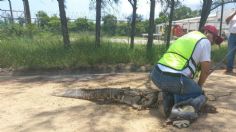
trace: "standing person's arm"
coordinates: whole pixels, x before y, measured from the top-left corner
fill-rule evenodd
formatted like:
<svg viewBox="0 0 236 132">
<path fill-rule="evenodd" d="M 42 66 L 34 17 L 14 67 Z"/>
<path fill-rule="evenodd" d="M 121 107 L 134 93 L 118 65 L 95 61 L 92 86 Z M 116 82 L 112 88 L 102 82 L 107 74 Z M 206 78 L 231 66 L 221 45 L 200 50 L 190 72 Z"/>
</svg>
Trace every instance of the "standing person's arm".
<svg viewBox="0 0 236 132">
<path fill-rule="evenodd" d="M 236 10 L 234 13 L 226 18 L 226 23 L 229 24 L 229 23 L 234 16 L 236 15 Z"/>
<path fill-rule="evenodd" d="M 206 61 L 200 63 L 201 67 L 201 71 L 200 76 L 198 83 L 198 85 L 202 87 L 205 82 L 207 78 L 210 73 L 210 62 Z"/>
</svg>

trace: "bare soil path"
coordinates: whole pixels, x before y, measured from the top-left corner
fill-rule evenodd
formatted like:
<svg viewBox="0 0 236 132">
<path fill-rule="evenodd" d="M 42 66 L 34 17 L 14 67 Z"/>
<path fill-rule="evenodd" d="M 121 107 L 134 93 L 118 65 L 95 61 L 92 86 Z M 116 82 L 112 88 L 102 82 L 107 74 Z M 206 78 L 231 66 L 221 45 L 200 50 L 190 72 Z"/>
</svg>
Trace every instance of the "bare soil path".
<svg viewBox="0 0 236 132">
<path fill-rule="evenodd" d="M 123 87 L 140 88 L 156 88 L 148 79 L 148 73 L 122 73 L 100 74 L 83 74 L 43 75 L 18 76 L 12 75 L 0 75 L 0 132 L 49 132 L 53 131 L 66 132 L 109 132 L 113 131 L 122 132 L 150 132 L 181 131 L 212 131 L 216 132 L 229 131 L 236 131 L 236 75 L 225 75 L 222 70 L 218 70 L 209 77 L 204 88 L 207 93 L 213 93 L 220 97 L 215 101 L 208 102 L 217 108 L 218 113 L 214 114 L 208 114 L 202 116 L 188 128 L 180 130 L 171 126 L 163 126 L 164 119 L 155 109 L 138 111 L 131 108 L 125 105 L 109 104 L 105 104 L 103 105 L 88 101 L 75 99 L 56 97 L 49 95 L 54 91 L 59 89 L 76 88 L 97 88 L 110 87 L 119 88 Z M 230 93 L 230 95 L 224 96 L 220 95 Z"/>
</svg>

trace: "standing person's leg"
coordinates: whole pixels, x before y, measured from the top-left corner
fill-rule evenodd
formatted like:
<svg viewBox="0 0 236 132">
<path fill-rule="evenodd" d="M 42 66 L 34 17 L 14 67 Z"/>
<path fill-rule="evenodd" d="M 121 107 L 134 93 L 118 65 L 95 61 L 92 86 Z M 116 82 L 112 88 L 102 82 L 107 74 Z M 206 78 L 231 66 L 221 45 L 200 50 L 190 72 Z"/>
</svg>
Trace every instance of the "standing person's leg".
<svg viewBox="0 0 236 132">
<path fill-rule="evenodd" d="M 234 62 L 236 51 L 236 34 L 230 34 L 228 41 L 228 48 L 227 63 L 227 71 L 225 72 L 232 72 L 234 64 Z"/>
</svg>

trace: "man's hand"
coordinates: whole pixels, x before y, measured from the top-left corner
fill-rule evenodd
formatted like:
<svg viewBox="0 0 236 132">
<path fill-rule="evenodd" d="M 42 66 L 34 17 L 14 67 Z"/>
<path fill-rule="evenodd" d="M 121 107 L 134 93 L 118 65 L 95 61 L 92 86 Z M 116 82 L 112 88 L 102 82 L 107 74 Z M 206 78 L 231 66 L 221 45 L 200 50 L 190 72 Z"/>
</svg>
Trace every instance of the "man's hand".
<svg viewBox="0 0 236 132">
<path fill-rule="evenodd" d="M 229 23 L 234 16 L 236 15 L 236 10 L 232 15 L 228 16 L 225 21 L 226 21 L 227 24 L 229 24 Z"/>
<path fill-rule="evenodd" d="M 200 77 L 198 83 L 199 86 L 202 87 L 208 76 L 211 72 L 210 69 L 210 62 L 206 61 L 200 63 L 201 67 L 201 72 Z"/>
<path fill-rule="evenodd" d="M 216 70 L 211 68 L 209 71 L 209 75 Z"/>
</svg>

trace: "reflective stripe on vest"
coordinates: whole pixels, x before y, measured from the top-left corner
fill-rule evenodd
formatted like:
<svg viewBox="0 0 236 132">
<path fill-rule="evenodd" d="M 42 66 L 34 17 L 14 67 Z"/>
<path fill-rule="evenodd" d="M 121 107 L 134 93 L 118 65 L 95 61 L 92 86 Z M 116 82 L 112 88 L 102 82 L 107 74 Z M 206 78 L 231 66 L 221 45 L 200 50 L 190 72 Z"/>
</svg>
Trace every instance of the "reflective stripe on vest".
<svg viewBox="0 0 236 132">
<path fill-rule="evenodd" d="M 198 31 L 193 31 L 183 36 L 178 39 L 171 45 L 167 51 L 159 61 L 158 64 L 160 64 L 168 67 L 175 70 L 180 71 L 184 70 L 185 68 L 189 68 L 193 76 L 195 75 L 197 65 L 193 58 L 192 57 L 193 52 L 197 44 L 201 39 L 206 38 L 206 36 L 200 32 Z M 190 61 L 191 61 L 194 66 L 190 66 Z"/>
</svg>

